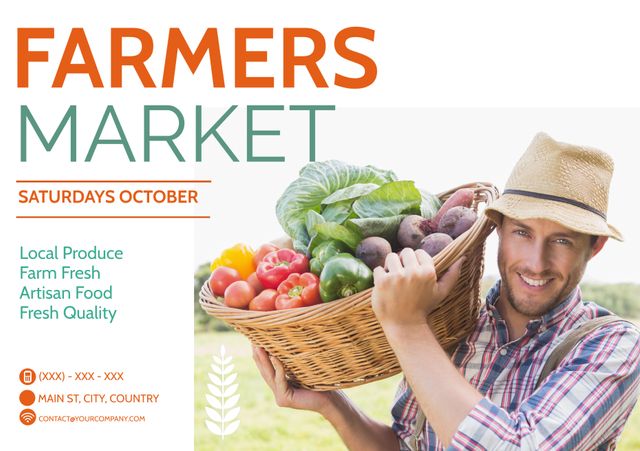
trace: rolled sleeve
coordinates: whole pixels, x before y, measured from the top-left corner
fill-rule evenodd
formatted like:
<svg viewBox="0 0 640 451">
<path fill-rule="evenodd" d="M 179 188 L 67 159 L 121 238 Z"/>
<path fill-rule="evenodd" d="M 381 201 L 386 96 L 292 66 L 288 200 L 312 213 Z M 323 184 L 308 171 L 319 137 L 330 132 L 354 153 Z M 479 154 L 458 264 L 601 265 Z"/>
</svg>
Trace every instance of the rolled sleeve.
<svg viewBox="0 0 640 451">
<path fill-rule="evenodd" d="M 396 395 L 391 412 L 393 420 L 392 428 L 401 444 L 401 449 L 408 449 L 406 441 L 410 438 L 414 431 L 415 427 L 416 416 L 418 409 L 418 404 L 405 378 L 403 378 L 400 383 L 397 390 Z"/>
</svg>

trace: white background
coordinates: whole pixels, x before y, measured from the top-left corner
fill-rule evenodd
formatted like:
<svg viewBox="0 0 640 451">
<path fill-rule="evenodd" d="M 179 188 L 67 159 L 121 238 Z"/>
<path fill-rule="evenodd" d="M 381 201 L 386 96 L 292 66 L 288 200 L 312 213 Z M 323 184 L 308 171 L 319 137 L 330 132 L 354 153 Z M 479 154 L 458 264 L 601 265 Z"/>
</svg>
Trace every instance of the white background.
<svg viewBox="0 0 640 451">
<path fill-rule="evenodd" d="M 195 266 L 238 240 L 257 245 L 281 232 L 272 211 L 278 196 L 305 161 L 299 144 L 306 122 L 289 112 L 264 118 L 264 128 L 282 125 L 281 145 L 276 138 L 257 138 L 263 152 L 280 151 L 288 158 L 285 164 L 230 163 L 212 145 L 205 163 L 193 165 L 193 110 L 196 103 L 221 112 L 232 104 L 336 104 L 336 113 L 318 113 L 318 159 L 340 158 L 356 164 L 372 164 L 389 169 L 435 192 L 472 180 L 490 180 L 502 187 L 511 167 L 536 132 L 543 130 L 560 140 L 599 147 L 611 153 L 617 163 L 609 218 L 628 238 L 624 244 L 612 243 L 590 268 L 587 277 L 609 281 L 634 281 L 633 257 L 638 255 L 638 221 L 633 194 L 638 164 L 638 110 L 592 110 L 601 107 L 636 107 L 640 105 L 638 46 L 640 35 L 632 2 L 554 1 L 424 2 L 404 3 L 340 2 L 301 7 L 299 2 L 111 2 L 106 3 L 66 2 L 23 2 L 1 16 L 2 164 L 2 299 L 0 309 L 3 362 L 0 377 L 2 439 L 0 448 L 7 449 L 95 449 L 190 449 L 193 445 L 193 373 L 192 273 Z M 19 220 L 14 217 L 27 211 L 17 204 L 15 180 L 22 178 L 188 178 L 205 176 L 214 180 L 196 214 L 212 214 L 211 221 Z M 125 248 L 126 264 L 108 268 L 120 316 L 114 324 L 18 321 L 18 249 L 21 244 L 36 247 L 52 243 Z M 125 72 L 123 89 L 92 89 L 85 76 L 70 75 L 64 89 L 49 88 L 71 27 L 84 27 L 106 86 L 109 82 L 109 28 L 126 26 L 143 28 L 154 36 L 155 52 L 148 66 L 156 83 L 160 83 L 167 28 L 179 26 L 190 43 L 199 40 L 206 27 L 219 28 L 227 88 L 211 89 L 205 66 L 194 76 L 181 65 L 173 89 L 143 89 L 132 72 Z M 378 78 L 369 89 L 350 91 L 333 87 L 318 90 L 300 73 L 296 89 L 233 90 L 233 27 L 272 27 L 274 40 L 255 43 L 255 48 L 269 51 L 269 62 L 250 68 L 251 75 L 274 74 L 276 86 L 281 85 L 281 28 L 286 27 L 314 27 L 327 37 L 327 54 L 320 67 L 330 83 L 334 72 L 357 74 L 357 68 L 334 57 L 330 41 L 340 28 L 357 25 L 376 29 L 375 43 L 362 42 L 359 48 L 377 62 Z M 145 424 L 20 425 L 17 420 L 20 386 L 16 374 L 26 366 L 69 370 L 125 370 L 129 376 L 128 390 L 161 393 L 161 403 L 141 412 L 149 418 Z M 183 110 L 187 123 L 180 144 L 188 163 L 177 163 L 166 148 L 157 147 L 153 163 L 127 163 L 123 152 L 98 149 L 92 163 L 69 163 L 64 137 L 52 153 L 36 152 L 29 164 L 19 163 L 19 107 L 28 104 L 49 136 L 70 104 L 79 106 L 78 152 L 82 160 L 106 105 L 114 104 L 137 158 L 142 159 L 142 104 L 172 104 Z M 49 51 L 50 63 L 32 63 L 29 89 L 16 89 L 16 29 L 20 27 L 55 27 L 57 37 L 34 44 L 34 49 Z M 240 114 L 227 124 L 238 149 L 242 149 L 243 118 Z M 171 128 L 170 118 L 157 126 Z M 423 109 L 461 106 L 468 109 Z"/>
</svg>

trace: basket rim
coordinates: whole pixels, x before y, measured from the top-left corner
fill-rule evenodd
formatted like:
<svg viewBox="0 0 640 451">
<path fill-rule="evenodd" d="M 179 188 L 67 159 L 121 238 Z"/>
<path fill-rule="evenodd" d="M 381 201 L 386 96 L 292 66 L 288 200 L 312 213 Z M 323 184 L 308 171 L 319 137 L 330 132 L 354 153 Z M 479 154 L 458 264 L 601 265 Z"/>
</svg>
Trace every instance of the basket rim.
<svg viewBox="0 0 640 451">
<path fill-rule="evenodd" d="M 240 324 L 258 325 L 253 321 L 258 320 L 260 326 L 280 325 L 294 322 L 299 325 L 315 320 L 320 316 L 325 317 L 359 310 L 363 305 L 370 304 L 372 288 L 338 300 L 314 305 L 289 309 L 265 311 L 244 310 L 227 306 L 211 293 L 208 280 L 202 286 L 199 294 L 201 307 L 210 315 Z M 479 241 L 485 241 L 496 225 L 483 214 L 478 217 L 471 228 L 457 238 L 432 259 L 438 275 L 445 271 L 474 245 Z M 473 182 L 458 186 L 449 190 L 436 194 L 440 198 L 447 198 L 457 190 L 463 188 L 474 188 L 478 199 L 487 205 L 499 198 L 499 193 L 494 184 L 486 182 Z"/>
</svg>

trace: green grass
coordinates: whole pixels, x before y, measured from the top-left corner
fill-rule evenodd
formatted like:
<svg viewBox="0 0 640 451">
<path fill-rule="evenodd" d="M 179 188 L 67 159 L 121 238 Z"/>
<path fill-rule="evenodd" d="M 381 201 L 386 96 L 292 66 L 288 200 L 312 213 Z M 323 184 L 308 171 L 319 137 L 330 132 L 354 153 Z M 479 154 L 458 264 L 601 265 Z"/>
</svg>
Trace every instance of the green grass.
<svg viewBox="0 0 640 451">
<path fill-rule="evenodd" d="M 238 333 L 218 333 L 198 333 L 195 338 L 195 419 L 194 450 L 199 451 L 295 451 L 333 451 L 346 449 L 333 429 L 320 415 L 310 412 L 281 408 L 277 406 L 270 390 L 261 377 L 253 361 L 249 341 Z M 232 356 L 239 387 L 240 427 L 235 433 L 222 439 L 209 431 L 205 425 L 206 415 L 205 410 L 208 379 L 207 373 L 211 372 L 212 355 L 219 355 L 220 345 L 224 345 L 228 354 Z M 390 408 L 400 375 L 384 380 L 345 390 L 349 397 L 368 415 L 387 424 L 391 423 Z M 619 450 L 628 451 L 640 449 L 640 407 L 636 406 L 617 446 Z"/>
</svg>

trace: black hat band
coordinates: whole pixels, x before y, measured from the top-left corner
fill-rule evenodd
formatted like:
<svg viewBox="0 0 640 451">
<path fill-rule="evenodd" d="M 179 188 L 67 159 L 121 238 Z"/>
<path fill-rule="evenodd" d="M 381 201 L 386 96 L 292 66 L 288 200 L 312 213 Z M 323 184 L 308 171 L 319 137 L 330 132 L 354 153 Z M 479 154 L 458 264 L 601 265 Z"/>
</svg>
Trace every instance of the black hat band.
<svg viewBox="0 0 640 451">
<path fill-rule="evenodd" d="M 599 216 L 606 221 L 606 214 L 588 205 L 578 201 L 564 197 L 540 193 L 523 190 L 513 189 L 507 189 L 503 191 L 503 195 L 506 194 L 513 194 L 531 197 L 540 199 L 549 200 L 565 203 L 575 206 L 593 213 Z"/>
</svg>

